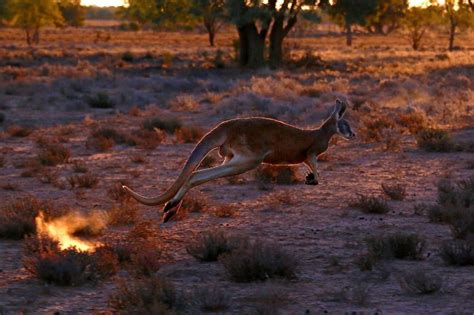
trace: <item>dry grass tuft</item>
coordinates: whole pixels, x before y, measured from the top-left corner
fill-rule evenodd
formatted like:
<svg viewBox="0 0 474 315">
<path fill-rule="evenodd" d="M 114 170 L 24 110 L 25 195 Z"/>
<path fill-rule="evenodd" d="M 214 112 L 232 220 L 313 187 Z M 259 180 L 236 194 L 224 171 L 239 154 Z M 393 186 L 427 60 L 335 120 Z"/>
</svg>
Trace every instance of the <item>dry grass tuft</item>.
<svg viewBox="0 0 474 315">
<path fill-rule="evenodd" d="M 255 178 L 260 187 L 264 188 L 271 183 L 275 183 L 281 185 L 289 185 L 297 183 L 297 167 L 291 166 L 280 166 L 268 165 L 264 165 L 259 167 L 255 173 Z"/>
<path fill-rule="evenodd" d="M 377 117 L 372 117 L 364 120 L 364 126 L 361 130 L 361 134 L 362 138 L 368 141 L 374 141 L 378 142 L 384 140 L 384 131 L 388 129 L 394 129 L 395 125 L 394 121 L 390 118 L 386 116 L 381 116 Z"/>
<path fill-rule="evenodd" d="M 158 129 L 166 131 L 166 132 L 172 134 L 178 129 L 182 127 L 182 125 L 181 121 L 175 118 L 164 118 L 154 117 L 156 118 L 152 118 L 145 120 L 143 124 L 143 128 L 147 130 L 152 131 L 155 129 Z"/>
<path fill-rule="evenodd" d="M 367 196 L 359 194 L 356 200 L 350 202 L 349 206 L 357 208 L 361 210 L 362 212 L 370 214 L 383 214 L 387 213 L 391 210 L 387 202 L 379 197 L 371 196 Z"/>
<path fill-rule="evenodd" d="M 50 166 L 55 166 L 59 164 L 66 163 L 68 162 L 71 156 L 71 151 L 67 148 L 60 144 L 53 143 L 51 144 L 46 144 L 42 146 L 38 155 L 38 160 L 41 165 Z"/>
<path fill-rule="evenodd" d="M 135 224 L 138 219 L 139 209 L 136 203 L 131 202 L 127 201 L 123 201 L 118 204 L 114 205 L 108 212 L 109 224 L 114 225 L 126 225 Z"/>
<path fill-rule="evenodd" d="M 405 185 L 404 185 L 400 183 L 390 184 L 382 183 L 382 189 L 385 194 L 393 200 L 401 201 L 405 199 L 406 195 L 406 190 Z"/>
<path fill-rule="evenodd" d="M 81 162 L 75 161 L 73 164 L 73 171 L 76 173 L 87 173 L 88 170 L 86 164 Z"/>
<path fill-rule="evenodd" d="M 90 173 L 86 173 L 82 175 L 72 175 L 67 177 L 67 180 L 71 187 L 72 188 L 92 188 L 96 187 L 99 181 L 98 176 L 94 175 Z"/>
<path fill-rule="evenodd" d="M 197 260 L 207 262 L 213 261 L 217 261 L 220 255 L 231 252 L 234 247 L 232 246 L 230 241 L 226 235 L 222 231 L 216 230 L 212 230 L 203 233 L 197 237 L 192 240 L 186 247 L 186 251 L 192 256 L 196 258 Z"/>
<path fill-rule="evenodd" d="M 109 306 L 116 312 L 126 314 L 130 313 L 137 314 L 168 314 L 172 313 L 172 309 L 178 305 L 176 290 L 173 284 L 158 276 L 153 276 L 130 281 L 123 279 L 119 281 L 117 289 L 109 298 Z"/>
<path fill-rule="evenodd" d="M 94 95 L 95 96 L 90 96 L 86 98 L 86 100 L 90 107 L 94 108 L 107 109 L 114 108 L 116 103 L 112 100 L 107 92 L 99 92 Z"/>
<path fill-rule="evenodd" d="M 424 270 L 420 269 L 413 271 L 407 272 L 402 275 L 398 278 L 399 284 L 402 289 L 409 293 L 416 294 L 432 294 L 438 292 L 441 288 L 443 283 L 442 279 L 439 275 L 432 273 L 428 273 Z"/>
<path fill-rule="evenodd" d="M 229 254 L 222 257 L 222 262 L 231 279 L 237 282 L 241 282 L 262 281 L 273 278 L 279 278 L 292 279 L 296 277 L 296 271 L 298 262 L 294 255 L 288 253 L 279 246 L 275 244 L 264 243 L 259 240 L 254 242 L 243 242 Z"/>
<path fill-rule="evenodd" d="M 420 148 L 426 151 L 431 152 L 451 152 L 454 148 L 454 144 L 448 132 L 444 130 L 438 129 L 421 129 L 416 136 L 417 143 Z"/>
</svg>

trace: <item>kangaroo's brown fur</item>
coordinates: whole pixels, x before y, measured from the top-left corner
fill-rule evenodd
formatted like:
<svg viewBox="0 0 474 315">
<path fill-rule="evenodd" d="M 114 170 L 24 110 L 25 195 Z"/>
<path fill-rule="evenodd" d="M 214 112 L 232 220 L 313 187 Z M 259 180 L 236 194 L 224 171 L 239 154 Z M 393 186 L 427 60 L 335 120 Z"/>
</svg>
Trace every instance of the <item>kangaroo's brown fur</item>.
<svg viewBox="0 0 474 315">
<path fill-rule="evenodd" d="M 182 171 L 172 186 L 161 195 L 154 197 L 145 197 L 124 186 L 122 187 L 137 200 L 147 205 L 155 205 L 167 202 L 164 208 L 164 222 L 168 220 L 176 213 L 177 209 L 171 211 L 181 200 L 189 189 L 213 179 L 240 174 L 257 167 L 260 163 L 277 164 L 294 164 L 305 163 L 311 172 L 307 177 L 306 184 L 313 185 L 318 184 L 317 171 L 317 156 L 326 151 L 332 136 L 338 133 L 347 138 L 351 138 L 355 136 L 347 122 L 341 118 L 345 111 L 347 105 L 337 99 L 333 114 L 317 129 L 302 129 L 274 119 L 256 117 L 230 120 L 221 123 L 204 136 L 196 146 L 186 163 Z M 215 148 L 219 148 L 219 153 L 224 159 L 223 164 L 212 168 L 201 170 L 196 170 L 203 158 Z"/>
</svg>

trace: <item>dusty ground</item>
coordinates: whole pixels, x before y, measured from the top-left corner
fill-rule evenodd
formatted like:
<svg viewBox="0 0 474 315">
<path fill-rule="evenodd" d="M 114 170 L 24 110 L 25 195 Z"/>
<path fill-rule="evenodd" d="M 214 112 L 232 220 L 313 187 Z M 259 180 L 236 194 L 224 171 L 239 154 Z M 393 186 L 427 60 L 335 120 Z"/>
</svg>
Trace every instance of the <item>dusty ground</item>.
<svg viewBox="0 0 474 315">
<path fill-rule="evenodd" d="M 295 61 L 281 70 L 241 71 L 232 62 L 234 33 L 219 34 L 219 48 L 205 47 L 205 34 L 132 33 L 90 28 L 82 30 L 47 30 L 43 36 L 44 44 L 32 51 L 23 44 L 22 34 L 13 30 L 0 30 L 0 111 L 5 115 L 4 128 L 16 124 L 36 127 L 32 134 L 24 138 L 12 137 L 4 131 L 0 137 L 4 166 L 0 168 L 1 203 L 29 194 L 85 211 L 95 209 L 108 210 L 113 203 L 107 196 L 108 189 L 119 180 L 126 180 L 139 191 L 152 194 L 164 189 L 173 182 L 194 145 L 177 143 L 173 135 L 152 151 L 118 144 L 104 153 L 85 146 L 93 127 L 106 126 L 129 132 L 141 125 L 144 119 L 155 116 L 178 118 L 186 124 L 208 129 L 223 119 L 256 115 L 270 116 L 304 127 L 316 127 L 325 116 L 336 97 L 345 97 L 357 107 L 349 110 L 348 118 L 356 128 L 363 129 L 364 118 L 380 115 L 394 116 L 414 108 L 423 111 L 433 125 L 449 129 L 460 139 L 473 139 L 472 111 L 474 106 L 474 41 L 472 35 L 463 35 L 458 43 L 463 49 L 449 53 L 444 50 L 448 38 L 432 35 L 421 52 L 413 52 L 403 37 L 356 37 L 354 49 L 343 47 L 344 38 L 324 36 L 290 39 L 291 57 L 296 61 L 308 52 L 321 58 L 300 68 Z M 159 209 L 140 206 L 140 220 L 152 222 L 169 257 L 158 273 L 173 281 L 180 291 L 191 292 L 204 284 L 217 285 L 233 295 L 229 313 L 249 313 L 265 299 L 260 297 L 273 291 L 281 297 L 278 307 L 285 314 L 362 311 L 369 313 L 471 313 L 474 308 L 474 267 L 446 267 L 437 253 L 442 242 L 452 238 L 448 226 L 430 223 L 426 217 L 414 214 L 414 205 L 422 202 L 433 203 L 436 198 L 436 184 L 443 176 L 455 179 L 472 175 L 473 153 L 426 153 L 416 147 L 415 138 L 404 131 L 396 135 L 401 148 L 386 150 L 383 142 L 370 142 L 361 137 L 353 142 L 339 141 L 329 149 L 329 160 L 320 164 L 321 181 L 319 186 L 304 186 L 304 167 L 300 168 L 299 183 L 295 185 L 274 185 L 270 191 L 260 190 L 252 175 L 241 176 L 241 183 L 219 180 L 196 188 L 209 198 L 209 206 L 230 204 L 237 209 L 231 218 L 219 218 L 211 210 L 188 215 L 179 221 L 160 225 Z M 22 268 L 22 241 L 0 240 L 0 313 L 110 313 L 107 300 L 122 272 L 111 280 L 75 288 L 45 286 Z M 220 226 L 230 233 L 273 242 L 293 253 L 301 262 L 296 280 L 241 284 L 230 281 L 220 263 L 199 263 L 184 250 L 195 234 Z M 81 161 L 101 179 L 95 189 L 71 189 L 40 182 L 37 178 L 22 177 L 21 162 L 37 155 L 37 138 L 60 138 L 72 151 L 72 161 Z M 387 261 L 370 272 L 360 271 L 353 261 L 365 250 L 364 237 L 394 231 L 417 232 L 427 240 L 426 258 L 421 261 Z M 380 184 L 391 180 L 406 184 L 408 195 L 404 201 L 388 201 L 393 210 L 385 215 L 364 214 L 347 205 L 358 194 L 382 194 Z M 433 295 L 419 296 L 401 291 L 397 278 L 403 271 L 423 269 L 443 276 L 443 290 Z M 98 92 L 106 92 L 115 103 L 114 109 L 91 109 L 86 99 Z M 342 293 L 362 287 L 368 287 L 368 303 L 362 307 Z M 48 169 L 61 183 L 72 173 L 72 162 Z M 132 228 L 110 226 L 102 237 L 112 239 L 121 237 Z M 215 69 L 216 49 L 223 50 L 224 69 Z M 146 163 L 133 164 L 131 156 L 145 155 Z M 141 109 L 137 115 L 127 114 L 134 105 Z M 130 51 L 133 61 L 122 57 Z"/>
</svg>

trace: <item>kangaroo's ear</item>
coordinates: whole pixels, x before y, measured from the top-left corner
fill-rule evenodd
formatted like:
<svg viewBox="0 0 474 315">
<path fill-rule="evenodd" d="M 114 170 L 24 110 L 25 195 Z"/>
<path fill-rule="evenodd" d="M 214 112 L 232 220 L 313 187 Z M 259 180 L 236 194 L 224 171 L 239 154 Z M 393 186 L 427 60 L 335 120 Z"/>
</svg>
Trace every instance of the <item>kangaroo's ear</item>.
<svg viewBox="0 0 474 315">
<path fill-rule="evenodd" d="M 347 107 L 346 103 L 338 99 L 336 99 L 336 103 L 335 108 L 333 112 L 333 116 L 338 120 L 342 118 L 345 112 Z"/>
</svg>

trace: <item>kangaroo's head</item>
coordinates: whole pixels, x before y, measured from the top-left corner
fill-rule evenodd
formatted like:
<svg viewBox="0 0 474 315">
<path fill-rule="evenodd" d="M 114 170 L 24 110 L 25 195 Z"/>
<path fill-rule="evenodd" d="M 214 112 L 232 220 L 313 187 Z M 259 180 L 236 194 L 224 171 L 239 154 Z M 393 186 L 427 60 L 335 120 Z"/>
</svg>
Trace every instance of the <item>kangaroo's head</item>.
<svg viewBox="0 0 474 315">
<path fill-rule="evenodd" d="M 342 118 L 347 108 L 347 104 L 341 100 L 337 99 L 334 109 L 329 120 L 331 123 L 335 123 L 336 133 L 349 140 L 354 139 L 356 135 L 352 129 L 348 121 Z"/>
</svg>

